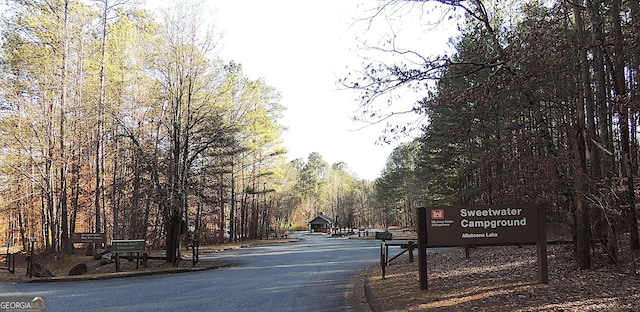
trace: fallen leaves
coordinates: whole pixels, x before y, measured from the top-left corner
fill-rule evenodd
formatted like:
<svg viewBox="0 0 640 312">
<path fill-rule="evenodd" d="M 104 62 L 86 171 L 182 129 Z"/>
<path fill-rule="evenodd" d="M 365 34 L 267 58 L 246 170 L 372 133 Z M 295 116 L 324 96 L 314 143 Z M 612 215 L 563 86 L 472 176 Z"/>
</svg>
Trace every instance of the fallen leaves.
<svg viewBox="0 0 640 312">
<path fill-rule="evenodd" d="M 401 257 L 393 261 L 387 269 L 386 279 L 382 279 L 379 266 L 372 266 L 368 271 L 368 280 L 376 301 L 386 311 L 590 311 L 640 311 L 640 277 L 632 273 L 637 269 L 627 265 L 618 267 L 594 260 L 593 270 L 579 270 L 574 267 L 571 245 L 549 245 L 548 252 L 549 284 L 537 284 L 536 246 L 523 246 L 480 247 L 472 249 L 468 260 L 463 249 L 439 254 L 428 254 L 428 291 L 419 290 L 418 263 L 408 263 L 408 257 Z"/>
</svg>

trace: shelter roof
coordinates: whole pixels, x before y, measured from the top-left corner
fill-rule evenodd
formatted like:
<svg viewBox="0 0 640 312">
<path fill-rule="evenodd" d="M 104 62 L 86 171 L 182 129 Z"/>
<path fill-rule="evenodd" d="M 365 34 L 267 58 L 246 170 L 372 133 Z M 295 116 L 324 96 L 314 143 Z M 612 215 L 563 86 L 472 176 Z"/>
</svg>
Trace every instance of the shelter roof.
<svg viewBox="0 0 640 312">
<path fill-rule="evenodd" d="M 313 224 L 332 224 L 333 222 L 333 220 L 329 217 L 325 215 L 321 214 L 319 214 L 319 215 L 308 223 Z"/>
</svg>

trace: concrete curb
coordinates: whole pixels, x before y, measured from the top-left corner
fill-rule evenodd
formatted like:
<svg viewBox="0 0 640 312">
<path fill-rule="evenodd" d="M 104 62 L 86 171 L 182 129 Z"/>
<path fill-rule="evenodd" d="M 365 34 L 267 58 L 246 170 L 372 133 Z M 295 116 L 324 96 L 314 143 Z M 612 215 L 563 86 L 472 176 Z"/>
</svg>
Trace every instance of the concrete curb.
<svg viewBox="0 0 640 312">
<path fill-rule="evenodd" d="M 205 271 L 228 267 L 232 266 L 232 264 L 220 264 L 218 265 L 214 265 L 202 267 L 182 268 L 175 268 L 163 270 L 145 271 L 122 272 L 118 273 L 111 273 L 96 275 L 61 276 L 60 277 L 44 278 L 40 278 L 29 280 L 19 282 L 21 283 L 42 283 L 65 282 L 81 281 L 102 280 L 120 278 L 136 277 L 158 275 L 173 274 Z"/>
<path fill-rule="evenodd" d="M 372 291 L 366 280 L 363 283 L 363 287 L 365 295 L 370 311 L 375 312 L 384 312 L 384 311 L 375 301 L 375 299 Z"/>
</svg>

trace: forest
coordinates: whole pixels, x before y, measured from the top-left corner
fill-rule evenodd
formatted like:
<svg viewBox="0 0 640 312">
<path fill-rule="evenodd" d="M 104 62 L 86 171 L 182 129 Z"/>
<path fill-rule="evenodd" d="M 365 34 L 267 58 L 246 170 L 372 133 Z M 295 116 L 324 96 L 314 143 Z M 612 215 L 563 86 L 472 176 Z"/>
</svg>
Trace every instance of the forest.
<svg viewBox="0 0 640 312">
<path fill-rule="evenodd" d="M 327 164 L 319 153 L 311 153 L 307 159 L 288 160 L 280 136 L 287 128 L 278 122 L 286 108 L 279 104 L 280 94 L 265 81 L 247 79 L 240 64 L 216 57 L 218 34 L 204 22 L 198 6 L 178 5 L 157 18 L 126 0 L 12 0 L 3 16 L 0 55 L 0 179 L 0 237 L 25 246 L 29 237 L 37 238 L 38 249 L 69 253 L 72 249 L 71 232 L 107 233 L 113 239 L 140 238 L 166 251 L 168 261 L 175 260 L 182 237 L 189 236 L 205 242 L 222 242 L 281 235 L 287 231 L 307 228 L 307 222 L 320 212 L 333 217 L 337 228 L 414 226 L 416 206 L 528 203 L 546 205 L 548 224 L 571 230 L 577 268 L 590 269 L 593 257 L 602 257 L 614 264 L 636 260 L 639 248 L 637 194 L 640 103 L 640 4 L 639 0 L 529 1 L 380 0 L 365 22 L 382 23 L 392 19 L 422 18 L 431 21 L 457 20 L 459 35 L 450 39 L 451 51 L 433 55 L 396 45 L 393 34 L 372 49 L 395 56 L 395 62 L 369 61 L 336 82 L 357 94 L 358 118 L 381 123 L 400 113 L 416 116 L 416 125 L 391 124 L 380 141 L 392 141 L 414 126 L 421 134 L 393 150 L 378 180 L 360 180 L 345 163 Z M 413 103 L 409 112 L 379 110 L 406 101 Z"/>
<path fill-rule="evenodd" d="M 409 114 L 426 117 L 428 122 L 417 125 L 421 130 L 420 136 L 394 150 L 381 177 L 375 181 L 376 196 L 388 214 L 410 217 L 415 206 L 529 203 L 546 205 L 548 225 L 571 230 L 577 268 L 590 269 L 594 256 L 620 266 L 623 253 L 625 263 L 637 263 L 639 244 L 637 197 L 640 101 L 640 6 L 638 0 L 530 1 L 398 1 L 386 1 L 370 14 L 369 23 L 383 23 L 394 18 L 401 19 L 417 11 L 421 17 L 439 16 L 435 23 L 457 18 L 460 35 L 450 40 L 452 52 L 430 55 L 395 44 L 393 37 L 377 47 L 380 51 L 396 55 L 397 63 L 372 62 L 340 81 L 345 87 L 360 91 L 360 117 L 382 121 L 396 112 L 381 114 L 380 107 L 406 100 L 406 94 L 414 94 L 415 102 Z M 389 127 L 385 135 L 394 137 L 409 129 L 410 125 L 399 124 Z"/>
<path fill-rule="evenodd" d="M 286 129 L 279 123 L 284 111 L 278 91 L 262 79 L 253 80 L 246 77 L 241 64 L 220 59 L 216 53 L 221 38 L 203 13 L 202 2 L 178 3 L 157 18 L 131 1 L 117 0 L 76 1 L 68 0 L 41 1 L 8 1 L 1 20 L 0 81 L 0 238 L 13 246 L 28 246 L 29 238 L 35 238 L 37 250 L 70 254 L 73 250 L 72 233 L 105 233 L 108 239 L 144 239 L 151 248 L 165 248 L 168 261 L 175 262 L 186 239 L 197 239 L 202 243 L 218 243 L 283 235 L 287 230 L 307 230 L 307 222 L 320 213 L 331 215 L 338 227 L 351 228 L 358 224 L 380 224 L 370 200 L 373 189 L 372 182 L 358 179 L 344 163 L 327 164 L 319 153 L 311 153 L 307 159 L 288 160 L 280 137 Z"/>
</svg>

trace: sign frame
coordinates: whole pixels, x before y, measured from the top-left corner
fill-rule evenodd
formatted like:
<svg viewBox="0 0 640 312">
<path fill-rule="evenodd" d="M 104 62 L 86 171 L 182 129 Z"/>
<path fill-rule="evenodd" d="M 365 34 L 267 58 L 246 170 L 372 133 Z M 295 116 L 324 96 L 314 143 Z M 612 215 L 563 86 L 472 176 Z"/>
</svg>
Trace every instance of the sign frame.
<svg viewBox="0 0 640 312">
<path fill-rule="evenodd" d="M 134 253 L 144 253 L 146 248 L 146 241 L 142 239 L 136 239 L 132 240 L 112 240 L 112 247 L 111 251 L 115 253 L 125 253 L 129 252 Z"/>
<path fill-rule="evenodd" d="M 107 240 L 106 233 L 73 233 L 72 236 L 72 241 L 74 244 L 77 243 L 106 243 Z"/>
<path fill-rule="evenodd" d="M 467 205 L 449 206 L 419 207 L 416 212 L 418 233 L 419 269 L 420 289 L 428 290 L 427 261 L 426 249 L 432 247 L 456 247 L 520 245 L 537 244 L 538 282 L 542 284 L 548 284 L 548 276 L 546 230 L 546 210 L 544 205 L 514 204 L 508 205 L 475 206 Z"/>
<path fill-rule="evenodd" d="M 427 224 L 427 247 L 485 246 L 490 245 L 504 245 L 530 243 L 537 242 L 538 217 L 539 213 L 537 206 L 513 204 L 515 205 L 508 205 L 476 206 L 478 205 L 428 207 L 429 217 Z"/>
</svg>

